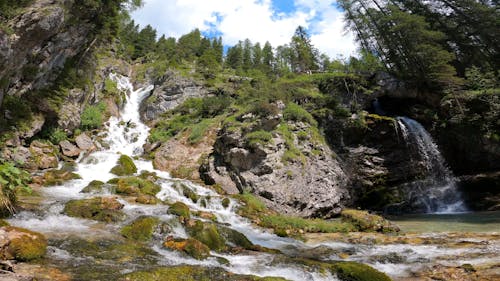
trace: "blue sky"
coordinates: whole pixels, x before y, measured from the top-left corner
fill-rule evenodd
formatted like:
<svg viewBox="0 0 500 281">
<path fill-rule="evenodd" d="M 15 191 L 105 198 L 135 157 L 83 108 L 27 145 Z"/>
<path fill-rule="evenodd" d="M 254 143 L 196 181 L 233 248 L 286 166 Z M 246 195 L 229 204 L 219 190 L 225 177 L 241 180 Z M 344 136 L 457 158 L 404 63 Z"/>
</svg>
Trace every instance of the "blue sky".
<svg viewBox="0 0 500 281">
<path fill-rule="evenodd" d="M 288 43 L 298 24 L 306 27 L 313 43 L 320 51 L 334 58 L 340 55 L 347 57 L 356 53 L 356 46 L 350 33 L 345 34 L 343 27 L 343 16 L 336 6 L 336 0 L 144 0 L 146 5 L 132 14 L 134 20 L 142 26 L 150 24 L 161 34 L 178 38 L 197 27 L 207 36 L 221 35 L 225 45 L 234 45 L 240 40 L 248 38 L 253 42 L 259 42 L 263 45 L 268 40 L 274 47 Z"/>
</svg>

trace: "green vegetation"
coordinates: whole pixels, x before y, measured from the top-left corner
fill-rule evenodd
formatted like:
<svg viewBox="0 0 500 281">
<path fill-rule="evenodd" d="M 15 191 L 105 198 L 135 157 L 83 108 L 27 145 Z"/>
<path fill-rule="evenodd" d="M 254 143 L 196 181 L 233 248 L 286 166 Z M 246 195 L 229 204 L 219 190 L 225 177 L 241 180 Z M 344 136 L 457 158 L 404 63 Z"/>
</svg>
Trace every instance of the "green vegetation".
<svg viewBox="0 0 500 281">
<path fill-rule="evenodd" d="M 136 173 L 137 172 L 137 168 L 132 160 L 133 159 L 126 155 L 121 155 L 117 162 L 117 165 L 112 168 L 110 172 L 114 174 L 119 176 L 132 175 Z"/>
<path fill-rule="evenodd" d="M 0 18 L 3 17 L 8 19 L 11 18 L 16 15 L 19 14 L 23 7 L 27 6 L 28 5 L 34 1 L 32 0 L 0 0 Z"/>
<path fill-rule="evenodd" d="M 201 242 L 206 245 L 212 250 L 216 251 L 220 251 L 226 248 L 224 236 L 223 238 L 214 224 L 197 220 L 192 224 L 186 225 L 186 230 L 191 237 Z"/>
<path fill-rule="evenodd" d="M 104 117 L 103 115 L 106 109 L 106 107 L 105 103 L 101 102 L 99 104 L 87 106 L 83 111 L 81 117 L 81 128 L 84 130 L 88 130 L 97 129 L 102 127 L 104 121 Z"/>
<path fill-rule="evenodd" d="M 104 184 L 105 184 L 104 182 L 96 180 L 92 180 L 87 186 L 81 190 L 81 193 L 97 193 L 102 192 Z"/>
<path fill-rule="evenodd" d="M 7 247 L 9 252 L 13 254 L 15 259 L 19 261 L 29 261 L 41 258 L 45 255 L 47 247 L 47 241 L 43 235 L 39 233 L 20 228 L 8 226 L 4 229 L 8 232 L 17 232 L 18 234 L 14 236 L 10 243 Z"/>
<path fill-rule="evenodd" d="M 154 196 L 161 190 L 160 186 L 149 180 L 138 177 L 127 177 L 123 178 L 119 178 L 116 183 L 116 188 L 115 190 L 117 194 L 129 195 L 130 196 L 149 195 Z"/>
<path fill-rule="evenodd" d="M 155 228 L 159 223 L 159 219 L 155 217 L 140 217 L 127 226 L 125 226 L 121 229 L 121 233 L 125 238 L 137 241 L 148 241 L 152 238 Z"/>
<path fill-rule="evenodd" d="M 167 212 L 167 213 L 175 215 L 183 218 L 188 219 L 190 218 L 190 211 L 189 207 L 185 204 L 181 202 L 176 202 L 170 206 Z"/>
<path fill-rule="evenodd" d="M 21 189 L 26 191 L 30 194 L 31 189 L 28 185 L 31 181 L 31 177 L 29 173 L 21 169 L 17 168 L 14 164 L 8 162 L 0 163 L 0 216 L 6 216 L 14 213 L 14 205 L 16 201 L 16 191 Z"/>
<path fill-rule="evenodd" d="M 256 131 L 246 134 L 245 138 L 249 146 L 262 145 L 264 145 L 270 143 L 272 139 L 273 138 L 272 133 L 266 131 L 260 130 Z"/>
</svg>

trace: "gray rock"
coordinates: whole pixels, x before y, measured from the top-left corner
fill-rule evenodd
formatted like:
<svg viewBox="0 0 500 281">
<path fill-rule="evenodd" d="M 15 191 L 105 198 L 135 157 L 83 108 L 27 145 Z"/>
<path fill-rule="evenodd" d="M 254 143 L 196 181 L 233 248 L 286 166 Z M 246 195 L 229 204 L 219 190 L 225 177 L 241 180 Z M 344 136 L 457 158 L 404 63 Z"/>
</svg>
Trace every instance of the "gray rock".
<svg viewBox="0 0 500 281">
<path fill-rule="evenodd" d="M 95 148 L 95 146 L 91 138 L 84 133 L 81 134 L 75 138 L 75 141 L 79 149 L 80 148 L 82 150 L 94 150 Z"/>
<path fill-rule="evenodd" d="M 71 143 L 67 140 L 64 140 L 59 143 L 59 145 L 61 148 L 63 155 L 70 157 L 76 157 L 80 155 L 81 151 L 80 149 Z"/>
<path fill-rule="evenodd" d="M 33 141 L 31 144 L 29 149 L 33 158 L 29 160 L 34 163 L 28 166 L 34 166 L 38 169 L 42 169 L 57 168 L 58 164 L 59 164 L 59 160 L 57 156 L 57 148 L 50 144 L 37 141 Z"/>
</svg>

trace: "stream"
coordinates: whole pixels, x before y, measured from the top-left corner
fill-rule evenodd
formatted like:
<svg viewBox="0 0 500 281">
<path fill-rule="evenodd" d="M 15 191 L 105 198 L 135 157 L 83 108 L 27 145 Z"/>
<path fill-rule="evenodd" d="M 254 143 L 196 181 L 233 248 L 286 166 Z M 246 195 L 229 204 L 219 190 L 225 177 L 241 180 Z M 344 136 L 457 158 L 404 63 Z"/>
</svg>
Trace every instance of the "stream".
<svg viewBox="0 0 500 281">
<path fill-rule="evenodd" d="M 142 100 L 152 90 L 152 86 L 135 90 L 128 78 L 112 74 L 111 78 L 118 82 L 119 89 L 126 92 L 128 97 L 120 118 L 112 117 L 107 124 L 106 131 L 102 136 L 109 147 L 78 159 L 75 170 L 83 178 L 67 182 L 63 185 L 42 188 L 42 199 L 33 210 L 22 211 L 9 220 L 10 224 L 43 233 L 49 240 L 48 254 L 42 265 L 52 266 L 71 273 L 75 280 L 113 280 L 126 273 L 158 267 L 183 264 L 222 268 L 232 273 L 262 276 L 276 276 L 296 281 L 309 280 L 336 280 L 335 276 L 315 271 L 303 265 L 294 263 L 290 257 L 313 257 L 320 260 L 350 260 L 366 263 L 386 273 L 395 280 L 419 280 L 414 277 L 437 265 L 456 267 L 466 263 L 492 271 L 494 276 L 500 276 L 500 213 L 458 213 L 447 215 L 402 216 L 393 218 L 406 234 L 393 236 L 373 233 L 367 234 L 314 234 L 306 236 L 306 242 L 276 236 L 267 230 L 256 227 L 247 219 L 236 214 L 238 203 L 232 200 L 227 208 L 222 207 L 222 197 L 211 190 L 187 181 L 172 178 L 168 173 L 153 169 L 152 161 L 141 159 L 142 147 L 148 136 L 149 128 L 140 120 L 139 107 Z M 161 200 L 172 203 L 178 201 L 185 203 L 194 211 L 208 212 L 214 214 L 219 222 L 246 235 L 251 242 L 261 246 L 280 250 L 283 254 L 256 252 L 244 252 L 231 254 L 211 252 L 211 257 L 205 260 L 197 260 L 181 253 L 162 248 L 162 240 L 154 240 L 145 248 L 130 244 L 120 234 L 119 229 L 142 215 L 154 216 L 174 226 L 170 235 L 181 238 L 187 238 L 187 234 L 174 215 L 167 214 L 167 205 L 144 205 L 118 198 L 128 218 L 123 222 L 111 224 L 66 216 L 62 213 L 65 203 L 73 199 L 92 198 L 103 194 L 81 193 L 82 189 L 94 180 L 106 181 L 117 177 L 109 172 L 122 153 L 133 157 L 139 173 L 143 171 L 155 172 L 160 178 L 161 191 L 156 195 Z M 194 203 L 176 188 L 175 182 L 182 182 L 203 199 Z M 432 201 L 425 201 L 431 210 L 448 211 L 440 206 L 431 208 Z M 105 191 L 104 195 L 111 195 L 111 191 Z"/>
</svg>

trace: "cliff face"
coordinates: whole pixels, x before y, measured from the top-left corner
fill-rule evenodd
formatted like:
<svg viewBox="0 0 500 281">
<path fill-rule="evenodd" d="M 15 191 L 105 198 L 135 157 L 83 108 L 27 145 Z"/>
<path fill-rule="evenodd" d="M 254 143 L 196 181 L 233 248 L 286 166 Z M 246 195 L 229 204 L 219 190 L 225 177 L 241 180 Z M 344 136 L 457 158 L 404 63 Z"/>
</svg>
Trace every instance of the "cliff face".
<svg viewBox="0 0 500 281">
<path fill-rule="evenodd" d="M 22 95 L 28 91 L 40 89 L 49 86 L 57 77 L 67 60 L 82 52 L 94 38 L 89 35 L 93 27 L 92 23 L 83 19 L 79 20 L 70 15 L 73 1 L 64 0 L 36 0 L 33 4 L 27 7 L 17 16 L 9 20 L 6 24 L 8 31 L 0 30 L 0 79 L 2 81 L 0 91 L 0 102 L 5 94 L 16 95 Z"/>
</svg>

